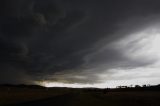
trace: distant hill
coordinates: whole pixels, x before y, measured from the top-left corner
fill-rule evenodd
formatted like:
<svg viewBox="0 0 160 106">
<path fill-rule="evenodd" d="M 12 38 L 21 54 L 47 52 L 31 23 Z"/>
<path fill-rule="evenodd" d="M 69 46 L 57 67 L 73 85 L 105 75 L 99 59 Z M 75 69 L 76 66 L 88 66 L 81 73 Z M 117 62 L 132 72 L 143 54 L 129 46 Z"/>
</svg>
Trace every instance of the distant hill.
<svg viewBox="0 0 160 106">
<path fill-rule="evenodd" d="M 45 88 L 45 87 L 38 85 L 30 85 L 20 84 L 14 85 L 16 84 L 1 84 L 0 87 L 12 87 L 25 88 Z"/>
</svg>

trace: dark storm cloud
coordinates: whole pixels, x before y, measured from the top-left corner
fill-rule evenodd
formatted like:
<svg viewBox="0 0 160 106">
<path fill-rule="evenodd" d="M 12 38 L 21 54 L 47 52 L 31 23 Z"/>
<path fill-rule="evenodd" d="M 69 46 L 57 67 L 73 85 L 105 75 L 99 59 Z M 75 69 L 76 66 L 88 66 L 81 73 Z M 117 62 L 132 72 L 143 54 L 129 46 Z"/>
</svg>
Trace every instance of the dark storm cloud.
<svg viewBox="0 0 160 106">
<path fill-rule="evenodd" d="M 135 61 L 128 59 L 121 50 L 116 50 L 111 46 L 109 44 L 118 40 L 126 36 L 130 33 L 137 31 L 153 22 L 155 18 L 151 17 L 158 17 L 160 9 L 158 0 L 131 0 L 133 1 L 125 0 L 70 0 L 68 1 L 62 0 L 2 0 L 0 2 L 0 63 L 1 69 L 0 73 L 2 77 L 0 82 L 24 82 L 32 80 L 48 80 L 64 82 L 76 82 L 85 83 L 98 81 L 98 73 L 111 68 L 122 67 L 126 68 L 143 66 L 146 65 L 151 64 L 151 62 Z M 17 80 L 16 76 L 26 76 L 24 81 L 23 77 Z M 56 74 L 60 72 L 60 76 Z M 16 79 L 12 81 L 11 79 Z"/>
</svg>

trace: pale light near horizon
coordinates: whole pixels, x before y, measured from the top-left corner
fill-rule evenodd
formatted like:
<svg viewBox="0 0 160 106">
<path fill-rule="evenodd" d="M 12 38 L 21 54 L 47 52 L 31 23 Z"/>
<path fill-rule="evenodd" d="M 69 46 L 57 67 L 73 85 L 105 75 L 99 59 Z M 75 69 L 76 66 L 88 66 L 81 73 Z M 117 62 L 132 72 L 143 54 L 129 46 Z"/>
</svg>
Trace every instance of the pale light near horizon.
<svg viewBox="0 0 160 106">
<path fill-rule="evenodd" d="M 145 60 L 146 62 L 155 61 L 154 64 L 148 65 L 149 66 L 144 66 L 133 69 L 129 69 L 127 70 L 122 68 L 120 69 L 110 69 L 112 72 L 112 70 L 117 71 L 112 75 L 111 75 L 110 79 L 106 78 L 104 72 L 101 76 L 100 74 L 102 80 L 104 81 L 103 83 L 93 84 L 87 84 L 73 83 L 69 84 L 60 82 L 57 82 L 45 81 L 39 84 L 46 87 L 62 87 L 81 88 L 91 87 L 102 88 L 106 88 L 108 87 L 113 88 L 120 85 L 126 85 L 128 86 L 134 84 L 132 85 L 141 84 L 139 85 L 148 84 L 158 84 L 160 79 L 160 71 L 159 73 L 160 65 L 160 34 L 159 27 L 157 26 L 153 27 L 150 27 L 146 28 L 143 30 L 130 35 L 131 36 L 129 36 L 118 41 L 113 43 L 116 49 L 120 49 L 125 50 L 124 54 L 129 58 L 134 61 L 138 61 Z"/>
</svg>

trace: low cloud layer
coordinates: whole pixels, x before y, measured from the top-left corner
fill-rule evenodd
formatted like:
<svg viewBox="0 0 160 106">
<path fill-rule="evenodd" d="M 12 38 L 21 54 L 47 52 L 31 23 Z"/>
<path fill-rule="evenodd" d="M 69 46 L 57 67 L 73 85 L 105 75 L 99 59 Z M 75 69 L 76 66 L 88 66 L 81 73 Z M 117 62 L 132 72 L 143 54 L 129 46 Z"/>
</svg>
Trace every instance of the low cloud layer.
<svg viewBox="0 0 160 106">
<path fill-rule="evenodd" d="M 114 80 L 113 76 L 120 75 L 124 70 L 127 72 L 138 72 L 146 73 L 141 69 L 148 70 L 146 67 L 150 68 L 154 66 L 154 69 L 157 70 L 159 54 L 160 52 L 156 51 L 158 48 L 158 43 L 150 44 L 154 42 L 154 38 L 156 34 L 159 34 L 159 25 L 160 9 L 158 0 L 134 0 L 130 1 L 126 0 L 73 0 L 67 1 L 63 0 L 1 0 L 0 3 L 0 73 L 0 83 L 31 83 L 44 81 L 48 82 L 65 83 L 74 84 L 72 83 L 87 84 L 96 84 Z M 129 79 L 130 74 L 124 75 L 123 78 Z M 153 49 L 151 53 L 147 54 L 149 49 Z M 117 80 L 123 80 L 117 76 Z M 135 75 L 134 79 L 139 77 Z M 160 38 L 156 36 L 158 40 Z M 155 77 L 151 75 L 150 77 Z"/>
</svg>

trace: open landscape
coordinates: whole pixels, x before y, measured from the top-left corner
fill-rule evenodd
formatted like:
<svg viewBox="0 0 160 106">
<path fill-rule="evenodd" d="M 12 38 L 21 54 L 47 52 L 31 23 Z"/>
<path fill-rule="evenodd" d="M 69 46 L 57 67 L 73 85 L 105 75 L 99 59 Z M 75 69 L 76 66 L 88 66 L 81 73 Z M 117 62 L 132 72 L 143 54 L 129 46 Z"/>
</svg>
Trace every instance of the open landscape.
<svg viewBox="0 0 160 106">
<path fill-rule="evenodd" d="M 0 106 L 160 106 L 160 0 L 0 0 Z"/>
<path fill-rule="evenodd" d="M 36 86 L 26 86 L 22 85 L 24 86 L 1 86 L 0 91 L 0 106 L 160 106 L 160 89 L 157 87 L 143 88 L 145 87 L 137 88 L 123 88 L 109 89 L 85 88 L 47 88 Z"/>
</svg>

